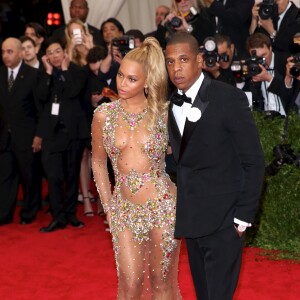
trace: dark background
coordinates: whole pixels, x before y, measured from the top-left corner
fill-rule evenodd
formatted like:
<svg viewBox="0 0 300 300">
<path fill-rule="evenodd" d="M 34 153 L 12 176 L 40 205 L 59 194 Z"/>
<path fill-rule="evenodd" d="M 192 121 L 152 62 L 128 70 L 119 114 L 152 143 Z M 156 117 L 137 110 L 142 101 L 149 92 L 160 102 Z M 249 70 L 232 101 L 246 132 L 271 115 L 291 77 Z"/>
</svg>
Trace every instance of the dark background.
<svg viewBox="0 0 300 300">
<path fill-rule="evenodd" d="M 47 16 L 48 12 L 56 12 L 61 14 L 62 20 L 62 26 L 64 23 L 62 9 L 60 0 L 0 0 L 0 42 L 2 42 L 5 38 L 10 37 L 19 37 L 24 34 L 24 27 L 26 23 L 31 22 L 37 22 L 41 24 L 46 29 L 48 36 L 51 35 L 52 31 L 60 26 L 47 26 Z"/>
</svg>

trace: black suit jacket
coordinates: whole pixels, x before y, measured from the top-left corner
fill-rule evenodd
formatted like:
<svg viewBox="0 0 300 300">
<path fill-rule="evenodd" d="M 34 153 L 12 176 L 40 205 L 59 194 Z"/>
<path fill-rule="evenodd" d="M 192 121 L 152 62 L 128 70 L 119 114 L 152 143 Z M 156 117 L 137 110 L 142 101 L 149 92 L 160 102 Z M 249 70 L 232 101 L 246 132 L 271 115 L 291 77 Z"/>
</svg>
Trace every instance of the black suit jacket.
<svg viewBox="0 0 300 300">
<path fill-rule="evenodd" d="M 37 101 L 35 95 L 35 89 L 37 85 L 38 75 L 38 70 L 27 65 L 23 62 L 21 65 L 13 86 L 11 92 L 8 92 L 8 71 L 7 67 L 3 66 L 0 67 L 0 141 L 0 150 L 5 149 L 8 144 L 9 135 L 7 131 L 10 131 L 12 142 L 21 150 L 31 148 L 33 138 L 36 133 L 36 127 L 38 114 L 37 105 Z"/>
<path fill-rule="evenodd" d="M 254 0 L 227 0 L 225 6 L 220 1 L 214 1 L 211 5 L 208 10 L 211 14 L 218 17 L 221 24 L 220 32 L 231 37 L 232 41 L 235 45 L 237 52 L 240 57 L 243 57 L 246 51 L 245 46 L 246 40 L 249 35 L 249 29 L 251 22 L 251 10 L 254 4 Z"/>
<path fill-rule="evenodd" d="M 78 66 L 70 62 L 69 70 L 61 72 L 59 79 L 53 75 L 49 75 L 45 72 L 41 75 L 38 91 L 39 100 L 43 104 L 44 108 L 41 118 L 39 132 L 43 139 L 43 144 L 46 144 L 50 151 L 58 151 L 65 150 L 70 140 L 83 139 L 90 137 L 87 121 L 83 107 L 83 89 L 85 86 L 88 74 L 87 69 Z M 58 116 L 51 113 L 52 105 L 55 100 L 55 95 L 60 105 Z M 59 88 L 56 86 L 58 79 L 60 82 Z"/>
<path fill-rule="evenodd" d="M 106 43 L 105 43 L 100 30 L 93 26 L 88 24 L 88 29 L 90 33 L 93 37 L 93 43 L 96 45 L 106 47 Z M 63 42 L 65 38 L 65 30 L 66 26 L 64 26 L 57 29 L 53 32 L 53 36 L 60 38 Z"/>
<path fill-rule="evenodd" d="M 196 238 L 208 235 L 220 229 L 233 224 L 234 217 L 247 222 L 253 222 L 260 195 L 264 171 L 264 159 L 257 130 L 244 92 L 221 82 L 205 77 L 205 78 L 192 106 L 199 108 L 203 116 L 196 122 L 186 121 L 182 139 L 172 111 L 172 103 L 169 112 L 169 129 L 170 141 L 174 157 L 177 164 L 177 206 L 175 236 L 180 237 Z"/>
</svg>

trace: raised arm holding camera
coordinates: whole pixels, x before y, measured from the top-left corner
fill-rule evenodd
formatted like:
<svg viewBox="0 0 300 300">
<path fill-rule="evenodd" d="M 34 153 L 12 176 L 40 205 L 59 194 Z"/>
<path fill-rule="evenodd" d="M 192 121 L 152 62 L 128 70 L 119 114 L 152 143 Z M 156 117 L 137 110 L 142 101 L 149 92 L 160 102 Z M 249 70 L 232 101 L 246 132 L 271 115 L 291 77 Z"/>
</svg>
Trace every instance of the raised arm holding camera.
<svg viewBox="0 0 300 300">
<path fill-rule="evenodd" d="M 293 41 L 293 37 L 296 33 L 300 31 L 299 14 L 299 10 L 293 2 L 288 0 L 258 0 L 254 5 L 252 9 L 252 18 L 251 25 L 249 30 L 251 35 L 256 32 L 261 32 L 267 35 L 271 38 L 272 46 L 274 50 L 284 52 L 287 58 L 290 53 L 290 47 Z"/>
<path fill-rule="evenodd" d="M 198 6 L 197 0 L 172 0 L 171 5 L 171 11 L 161 23 L 158 27 L 155 37 L 158 39 L 162 48 L 165 48 L 166 44 L 168 40 L 175 32 L 180 31 L 184 31 L 188 32 L 194 36 L 197 40 L 200 45 L 204 42 L 205 38 L 209 36 L 213 36 L 214 32 L 215 25 L 212 16 L 208 13 L 206 5 L 206 1 L 201 1 Z"/>
<path fill-rule="evenodd" d="M 210 76 L 215 79 L 229 84 L 233 86 L 236 86 L 235 78 L 231 70 L 231 65 L 233 60 L 236 55 L 236 51 L 235 46 L 231 41 L 230 37 L 221 34 L 217 34 L 213 37 L 209 37 L 205 40 L 203 48 L 201 48 L 204 63 L 203 66 L 203 70 Z"/>
<path fill-rule="evenodd" d="M 253 108 L 266 112 L 267 115 L 274 116 L 280 115 L 285 117 L 286 113 L 284 107 L 286 94 L 282 84 L 284 74 L 279 70 L 283 70 L 282 61 L 282 53 L 278 52 L 273 52 L 272 49 L 270 38 L 261 33 L 256 33 L 247 38 L 247 48 L 250 58 L 245 61 L 244 60 L 243 71 L 244 78 L 246 82 L 243 90 L 252 92 Z"/>
</svg>

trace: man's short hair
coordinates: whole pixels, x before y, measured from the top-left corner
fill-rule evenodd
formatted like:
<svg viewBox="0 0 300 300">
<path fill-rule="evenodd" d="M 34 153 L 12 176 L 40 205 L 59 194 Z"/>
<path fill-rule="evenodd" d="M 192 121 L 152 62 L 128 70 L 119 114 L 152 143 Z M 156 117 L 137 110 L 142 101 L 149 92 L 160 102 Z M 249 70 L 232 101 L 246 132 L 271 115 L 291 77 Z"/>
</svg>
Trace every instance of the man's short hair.
<svg viewBox="0 0 300 300">
<path fill-rule="evenodd" d="M 232 43 L 232 41 L 230 37 L 230 36 L 222 34 L 215 34 L 214 37 L 216 41 L 217 45 L 223 44 L 224 42 L 226 43 L 229 48 Z"/>
<path fill-rule="evenodd" d="M 25 36 L 22 36 L 19 38 L 22 44 L 27 41 L 31 42 L 34 47 L 36 47 L 36 43 L 35 42 L 31 37 L 27 36 L 23 35 Z"/>
<path fill-rule="evenodd" d="M 35 34 L 38 38 L 43 37 L 45 40 L 46 36 L 46 31 L 44 27 L 40 24 L 36 22 L 30 22 L 25 25 L 25 31 L 27 27 L 28 28 L 32 28 L 34 30 Z"/>
<path fill-rule="evenodd" d="M 107 55 L 108 52 L 107 49 L 101 46 L 94 46 L 94 47 L 90 49 L 87 55 L 86 60 L 88 64 L 93 63 L 95 63 L 99 61 L 104 59 Z"/>
<path fill-rule="evenodd" d="M 45 50 L 48 49 L 51 45 L 56 43 L 60 45 L 63 48 L 61 49 L 65 49 L 65 43 L 60 38 L 55 36 L 52 36 L 47 39 L 46 40 L 44 43 L 44 48 Z"/>
<path fill-rule="evenodd" d="M 180 32 L 176 32 L 169 40 L 167 43 L 167 46 L 178 44 L 189 44 L 191 50 L 196 56 L 199 52 L 199 44 L 196 38 L 189 33 L 181 31 Z"/>
<path fill-rule="evenodd" d="M 248 37 L 248 38 L 246 42 L 246 48 L 249 53 L 250 48 L 251 49 L 256 48 L 262 48 L 266 45 L 268 49 L 269 48 L 271 47 L 271 41 L 269 37 L 265 34 L 261 33 L 255 33 Z"/>
</svg>

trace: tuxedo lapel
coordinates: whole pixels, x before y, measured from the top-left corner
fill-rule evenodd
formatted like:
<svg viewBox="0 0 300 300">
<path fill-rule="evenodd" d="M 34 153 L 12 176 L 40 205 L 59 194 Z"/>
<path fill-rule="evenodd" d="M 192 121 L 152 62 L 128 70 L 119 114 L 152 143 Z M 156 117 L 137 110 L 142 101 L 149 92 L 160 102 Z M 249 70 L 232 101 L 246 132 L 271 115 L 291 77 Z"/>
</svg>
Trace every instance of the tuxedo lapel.
<svg viewBox="0 0 300 300">
<path fill-rule="evenodd" d="M 198 93 L 193 103 L 192 107 L 198 108 L 201 112 L 201 116 L 199 120 L 195 122 L 192 122 L 187 119 L 186 120 L 182 138 L 181 143 L 180 151 L 179 155 L 179 159 L 184 151 L 193 132 L 196 126 L 201 122 L 201 118 L 202 118 L 209 103 L 209 97 L 208 93 L 209 87 L 211 83 L 211 79 L 207 77 L 205 77 L 202 83 Z"/>
<path fill-rule="evenodd" d="M 175 118 L 172 109 L 173 105 L 174 104 L 170 103 L 169 108 L 169 122 L 168 120 L 169 128 L 169 138 L 171 142 L 172 140 L 172 150 L 175 160 L 178 161 L 179 152 L 181 141 L 181 135 Z"/>
</svg>

